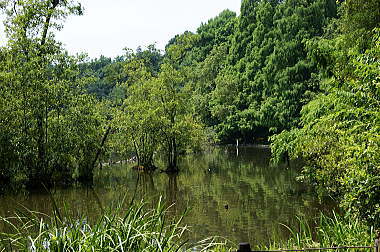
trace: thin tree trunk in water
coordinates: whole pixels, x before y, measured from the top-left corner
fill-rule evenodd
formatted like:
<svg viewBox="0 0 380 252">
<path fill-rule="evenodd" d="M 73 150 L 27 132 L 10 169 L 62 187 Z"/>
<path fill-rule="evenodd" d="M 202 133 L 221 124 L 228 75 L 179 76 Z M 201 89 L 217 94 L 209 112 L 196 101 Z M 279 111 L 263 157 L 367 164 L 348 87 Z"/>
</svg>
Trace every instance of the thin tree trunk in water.
<svg viewBox="0 0 380 252">
<path fill-rule="evenodd" d="M 285 154 L 285 160 L 288 167 L 290 167 L 290 159 L 288 151 L 286 151 Z"/>
<path fill-rule="evenodd" d="M 173 172 L 177 171 L 177 149 L 175 137 L 172 137 L 169 142 L 168 159 L 168 167 L 167 171 L 169 172 Z"/>
<path fill-rule="evenodd" d="M 177 169 L 177 155 L 178 157 L 177 152 L 176 140 L 174 137 L 173 139 L 173 168 Z"/>
<path fill-rule="evenodd" d="M 48 111 L 47 100 L 45 103 L 45 144 L 44 148 L 45 152 L 45 167 L 48 167 L 49 163 L 49 159 L 48 146 L 48 126 L 49 128 L 48 119 Z"/>
<path fill-rule="evenodd" d="M 168 168 L 169 170 L 172 162 L 171 161 L 171 155 L 172 149 L 171 142 L 172 141 L 168 140 L 168 151 L 167 155 L 168 163 Z"/>
<path fill-rule="evenodd" d="M 38 167 L 35 168 L 41 171 L 41 170 L 45 170 L 45 164 L 44 166 L 45 160 L 45 132 L 43 126 L 43 116 L 38 114 L 37 119 L 38 137 L 37 141 L 38 149 Z M 37 174 L 33 174 L 37 176 L 39 175 Z"/>
<path fill-rule="evenodd" d="M 137 163 L 139 163 L 136 165 L 140 166 L 140 162 L 141 162 L 139 153 L 137 145 L 134 137 L 132 135 L 132 139 L 134 146 L 135 150 L 137 159 Z"/>
<path fill-rule="evenodd" d="M 111 128 L 111 126 L 109 126 L 106 131 L 102 139 L 100 147 L 99 147 L 94 160 L 93 161 L 93 162 L 90 168 L 91 169 L 93 170 L 95 167 L 95 165 L 101 153 L 103 147 L 110 132 Z M 92 172 L 91 173 L 92 175 Z"/>
</svg>

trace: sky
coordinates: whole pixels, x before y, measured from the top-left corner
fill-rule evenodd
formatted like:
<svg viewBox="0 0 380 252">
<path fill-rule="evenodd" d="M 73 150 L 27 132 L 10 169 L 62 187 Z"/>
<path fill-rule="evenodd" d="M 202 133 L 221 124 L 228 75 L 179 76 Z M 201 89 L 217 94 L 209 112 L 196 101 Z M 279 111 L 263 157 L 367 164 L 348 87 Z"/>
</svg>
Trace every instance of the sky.
<svg viewBox="0 0 380 252">
<path fill-rule="evenodd" d="M 123 48 L 128 48 L 135 49 L 139 46 L 145 47 L 154 42 L 159 49 L 163 49 L 169 40 L 177 34 L 182 33 L 187 30 L 194 32 L 201 23 L 206 23 L 210 18 L 214 17 L 227 8 L 239 14 L 241 0 L 106 0 L 82 0 L 81 2 L 85 9 L 83 16 L 75 16 L 69 17 L 65 23 L 65 28 L 57 33 L 57 39 L 64 43 L 64 47 L 68 50 L 70 54 L 85 52 L 92 58 L 102 55 L 110 57 L 114 57 L 123 54 Z"/>
<path fill-rule="evenodd" d="M 123 54 L 123 49 L 128 48 L 135 49 L 139 46 L 145 47 L 151 44 L 155 43 L 157 48 L 163 49 L 169 40 L 177 34 L 183 33 L 186 30 L 194 32 L 201 23 L 205 23 L 211 18 L 216 17 L 222 10 L 229 9 L 239 14 L 240 8 L 241 0 L 106 0 L 80 0 L 81 3 L 84 8 L 84 16 L 71 16 L 65 21 L 64 29 L 56 33 L 56 38 L 63 43 L 65 48 L 72 54 L 81 53 L 87 53 L 92 59 L 101 55 L 112 57 L 118 56 Z M 0 30 L 0 45 L 4 45 L 4 31 L 1 21 Z"/>
</svg>

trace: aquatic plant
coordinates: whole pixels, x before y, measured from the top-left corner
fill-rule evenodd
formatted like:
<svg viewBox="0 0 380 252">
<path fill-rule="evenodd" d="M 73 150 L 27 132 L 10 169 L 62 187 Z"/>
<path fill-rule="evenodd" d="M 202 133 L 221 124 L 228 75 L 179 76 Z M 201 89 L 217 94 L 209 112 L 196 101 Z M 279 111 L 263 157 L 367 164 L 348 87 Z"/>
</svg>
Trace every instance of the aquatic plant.
<svg viewBox="0 0 380 252">
<path fill-rule="evenodd" d="M 344 215 L 340 215 L 335 212 L 332 212 L 331 216 L 321 212 L 319 217 L 314 220 L 314 222 L 308 222 L 306 218 L 298 217 L 298 229 L 295 230 L 285 225 L 280 224 L 290 232 L 290 238 L 284 242 L 276 241 L 271 242 L 270 246 L 257 246 L 260 250 L 271 249 L 291 249 L 314 248 L 320 248 L 346 246 L 372 246 L 376 236 L 376 233 L 373 227 L 368 226 L 358 218 L 354 218 L 349 212 Z"/>
<path fill-rule="evenodd" d="M 95 221 L 91 223 L 87 218 L 71 219 L 61 218 L 62 215 L 55 211 L 52 216 L 28 210 L 17 212 L 14 217 L 4 218 L 0 218 L 0 221 L 6 224 L 10 231 L 6 233 L 0 233 L 0 251 L 121 251 L 191 251 L 195 249 L 198 251 L 203 251 L 225 246 L 225 242 L 220 243 L 214 238 L 209 238 L 193 244 L 188 243 L 183 237 L 184 233 L 187 231 L 187 227 L 180 225 L 184 215 L 177 220 L 169 219 L 166 214 L 169 209 L 163 205 L 160 199 L 154 209 L 147 209 L 146 205 L 142 202 L 138 203 L 134 203 L 125 208 L 121 207 L 111 210 L 107 210 Z"/>
</svg>

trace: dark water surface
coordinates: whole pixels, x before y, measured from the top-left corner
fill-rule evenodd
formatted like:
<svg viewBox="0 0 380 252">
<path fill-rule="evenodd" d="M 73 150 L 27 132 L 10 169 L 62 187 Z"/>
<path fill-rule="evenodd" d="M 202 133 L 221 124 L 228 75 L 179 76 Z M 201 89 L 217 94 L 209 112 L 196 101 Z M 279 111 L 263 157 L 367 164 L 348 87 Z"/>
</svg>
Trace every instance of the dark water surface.
<svg viewBox="0 0 380 252">
<path fill-rule="evenodd" d="M 281 223 L 297 230 L 297 216 L 311 219 L 327 207 L 318 203 L 317 198 L 302 185 L 296 181 L 299 171 L 294 164 L 275 166 L 269 166 L 270 153 L 269 149 L 261 147 L 240 147 L 238 154 L 235 147 L 220 147 L 202 154 L 185 156 L 181 159 L 180 166 L 181 172 L 176 175 L 168 175 L 157 171 L 153 173 L 142 173 L 131 169 L 132 164 L 107 166 L 96 172 L 94 189 L 84 188 L 57 189 L 53 191 L 53 195 L 62 211 L 74 217 L 84 215 L 94 219 L 100 214 L 100 205 L 104 208 L 112 207 L 124 198 L 128 202 L 133 196 L 137 200 L 144 199 L 152 204 L 162 195 L 164 201 L 168 204 L 174 204 L 170 209 L 169 215 L 180 216 L 185 209 L 190 209 L 182 223 L 190 226 L 191 231 L 189 235 L 191 240 L 200 240 L 209 236 L 222 236 L 234 242 L 248 241 L 254 244 L 266 244 L 272 240 L 281 238 L 285 239 L 290 233 Z M 0 216 L 9 216 L 24 206 L 29 209 L 45 213 L 52 213 L 52 204 L 47 192 L 34 192 L 22 195 L 6 195 L 0 196 Z"/>
</svg>

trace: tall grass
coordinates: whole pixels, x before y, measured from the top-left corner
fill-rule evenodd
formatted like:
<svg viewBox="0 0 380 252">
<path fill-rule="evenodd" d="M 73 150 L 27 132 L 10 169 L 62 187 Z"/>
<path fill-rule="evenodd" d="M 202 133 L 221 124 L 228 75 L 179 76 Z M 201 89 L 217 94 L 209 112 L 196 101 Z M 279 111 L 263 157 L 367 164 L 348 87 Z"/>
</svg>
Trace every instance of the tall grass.
<svg viewBox="0 0 380 252">
<path fill-rule="evenodd" d="M 164 207 L 160 200 L 154 209 L 148 210 L 144 203 L 134 203 L 125 210 L 119 206 L 116 210 L 108 210 L 100 216 L 98 220 L 90 224 L 86 218 L 74 219 L 63 219 L 55 212 L 52 217 L 37 212 L 26 210 L 15 214 L 15 217 L 5 218 L 1 218 L 0 221 L 6 223 L 11 230 L 6 233 L 0 233 L 0 251 L 138 251 L 190 251 L 221 250 L 225 244 L 215 242 L 215 239 L 210 238 L 197 243 L 189 245 L 183 239 L 183 235 L 188 228 L 185 226 L 180 226 L 183 216 L 177 220 L 170 220 L 166 215 L 168 208 Z"/>
<path fill-rule="evenodd" d="M 369 227 L 351 214 L 342 215 L 332 212 L 331 216 L 321 213 L 314 223 L 310 223 L 304 218 L 298 218 L 298 223 L 299 225 L 297 231 L 285 225 L 281 225 L 291 233 L 290 238 L 283 242 L 279 241 L 272 242 L 270 246 L 257 246 L 257 248 L 261 250 L 270 249 L 291 249 L 314 248 L 339 247 L 346 246 L 373 246 L 376 237 L 376 233 L 373 227 Z"/>
<path fill-rule="evenodd" d="M 0 219 L 9 228 L 9 232 L 0 234 L 0 251 L 137 251 L 216 251 L 220 252 L 229 251 L 236 251 L 237 245 L 220 238 L 221 242 L 217 242 L 215 238 L 209 238 L 194 244 L 190 244 L 185 240 L 184 235 L 187 230 L 187 226 L 180 226 L 183 216 L 176 220 L 167 217 L 168 208 L 164 207 L 160 199 L 154 209 L 148 209 L 143 202 L 131 203 L 129 207 L 123 209 L 122 204 L 112 209 L 102 210 L 102 215 L 96 220 L 91 223 L 85 218 L 73 219 L 63 219 L 56 206 L 52 216 L 28 210 L 20 211 L 12 217 Z M 309 223 L 306 218 L 298 218 L 299 227 L 295 230 L 282 224 L 282 226 L 290 232 L 290 238 L 284 241 L 278 240 L 274 241 L 268 246 L 251 244 L 253 249 L 262 250 L 295 249 L 344 246 L 372 246 L 376 235 L 373 228 L 368 227 L 357 219 L 349 215 L 343 216 L 333 213 L 330 217 L 322 213 L 313 223 Z"/>
</svg>

